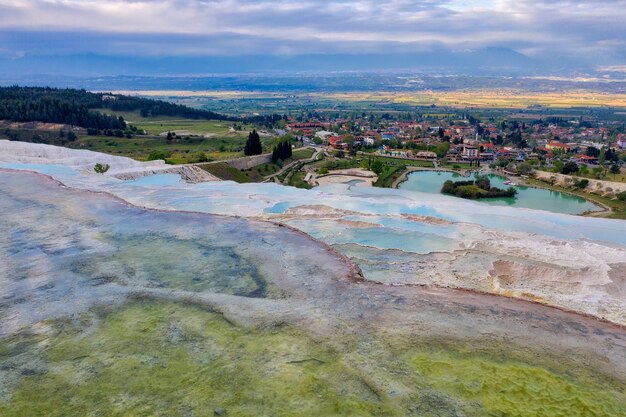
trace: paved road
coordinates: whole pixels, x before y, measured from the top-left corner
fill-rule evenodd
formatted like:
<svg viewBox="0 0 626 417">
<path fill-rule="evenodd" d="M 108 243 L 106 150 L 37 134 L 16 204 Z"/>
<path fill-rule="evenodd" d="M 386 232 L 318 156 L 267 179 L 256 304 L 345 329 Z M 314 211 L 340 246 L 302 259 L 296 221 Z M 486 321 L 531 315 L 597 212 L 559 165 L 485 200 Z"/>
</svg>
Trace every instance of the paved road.
<svg viewBox="0 0 626 417">
<path fill-rule="evenodd" d="M 293 161 L 288 164 L 284 166 L 277 172 L 265 178 L 263 182 L 267 182 L 271 181 L 280 182 L 275 180 L 285 172 L 298 164 L 311 162 L 316 161 L 318 157 L 323 151 L 323 149 L 315 149 L 314 154 L 310 158 L 306 159 L 301 159 Z"/>
</svg>

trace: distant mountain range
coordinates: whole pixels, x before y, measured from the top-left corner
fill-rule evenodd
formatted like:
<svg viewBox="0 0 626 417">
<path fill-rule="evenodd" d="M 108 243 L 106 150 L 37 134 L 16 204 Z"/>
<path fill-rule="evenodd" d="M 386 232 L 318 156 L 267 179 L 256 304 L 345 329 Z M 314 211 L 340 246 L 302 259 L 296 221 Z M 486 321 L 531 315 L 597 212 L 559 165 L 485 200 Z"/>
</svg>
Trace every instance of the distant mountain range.
<svg viewBox="0 0 626 417">
<path fill-rule="evenodd" d="M 558 91 L 582 89 L 611 93 L 626 93 L 626 71 L 616 67 L 599 70 L 580 66 L 561 58 L 550 61 L 530 57 L 507 48 L 487 48 L 478 50 L 456 51 L 443 50 L 419 53 L 359 54 L 343 54 L 275 56 L 250 55 L 246 56 L 162 57 L 86 55 L 47 56 L 31 55 L 13 59 L 0 56 L 0 86 L 21 85 L 82 88 L 94 91 L 135 90 L 221 90 L 284 92 L 364 91 L 448 90 L 498 88 L 537 91 Z"/>
<path fill-rule="evenodd" d="M 5 80 L 13 79 L 18 80 L 35 76 L 86 77 L 128 75 L 161 76 L 168 75 L 199 75 L 233 73 L 294 72 L 311 71 L 315 72 L 354 71 L 420 71 L 474 75 L 533 75 L 543 73 L 550 69 L 561 70 L 553 64 L 533 59 L 510 49 L 502 48 L 488 48 L 479 50 L 459 51 L 444 50 L 418 53 L 301 55 L 283 56 L 250 56 L 162 57 L 84 55 L 52 56 L 26 56 L 19 58 L 0 58 L 0 79 Z"/>
</svg>

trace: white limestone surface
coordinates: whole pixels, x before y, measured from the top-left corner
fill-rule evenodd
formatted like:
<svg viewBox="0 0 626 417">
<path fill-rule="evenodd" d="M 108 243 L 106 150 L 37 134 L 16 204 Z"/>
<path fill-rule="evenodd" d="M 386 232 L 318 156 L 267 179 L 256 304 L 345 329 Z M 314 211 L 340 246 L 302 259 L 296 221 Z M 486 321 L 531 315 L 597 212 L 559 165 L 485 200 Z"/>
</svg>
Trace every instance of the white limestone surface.
<svg viewBox="0 0 626 417">
<path fill-rule="evenodd" d="M 164 170 L 172 168 L 161 160 L 145 162 L 140 162 L 127 157 L 110 155 L 88 150 L 71 149 L 57 146 L 4 140 L 0 140 L 0 163 L 43 164 L 62 165 L 79 170 L 84 173 L 94 173 L 93 168 L 96 163 L 109 164 L 110 169 L 105 175 L 113 175 L 121 173 Z"/>
<path fill-rule="evenodd" d="M 0 143 L 0 167 L 18 168 L 19 163 L 26 164 L 21 168 L 47 173 L 69 187 L 109 192 L 137 206 L 165 210 L 183 210 L 279 221 L 301 230 L 330 245 L 349 257 L 362 268 L 366 279 L 388 285 L 418 285 L 461 288 L 525 299 L 605 318 L 615 323 L 626 324 L 626 222 L 622 220 L 582 217 L 537 210 L 492 205 L 446 196 L 404 190 L 357 187 L 346 184 L 332 184 L 307 190 L 273 184 L 238 184 L 227 181 L 192 184 L 172 179 L 172 174 L 158 175 L 137 181 L 121 181 L 119 177 L 85 174 L 73 156 L 75 151 L 41 145 Z M 89 152 L 82 161 L 94 162 L 118 161 L 116 157 Z M 28 163 L 57 163 L 55 170 L 30 167 Z M 7 153 L 8 146 L 15 146 L 19 153 Z M 132 160 L 129 167 L 146 166 Z M 304 250 L 299 256 L 311 256 Z M 66 166 L 64 160 L 74 164 Z"/>
</svg>

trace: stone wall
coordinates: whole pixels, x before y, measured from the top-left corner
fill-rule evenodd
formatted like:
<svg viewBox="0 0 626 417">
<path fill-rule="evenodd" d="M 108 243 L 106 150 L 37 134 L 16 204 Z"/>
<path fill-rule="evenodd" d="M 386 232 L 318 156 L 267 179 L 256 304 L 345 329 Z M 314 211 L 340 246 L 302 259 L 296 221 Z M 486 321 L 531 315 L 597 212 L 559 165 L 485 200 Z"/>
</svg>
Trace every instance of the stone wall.
<svg viewBox="0 0 626 417">
<path fill-rule="evenodd" d="M 113 174 L 114 177 L 124 180 L 132 180 L 156 174 L 177 174 L 181 176 L 181 179 L 189 183 L 207 182 L 214 181 L 220 181 L 222 180 L 197 166 L 183 165 L 178 166 L 173 166 L 163 169 L 149 169 L 142 171 L 133 171 Z"/>
<path fill-rule="evenodd" d="M 271 161 L 271 154 L 263 154 L 257 155 L 244 157 L 231 160 L 222 161 L 235 168 L 240 170 L 245 169 L 249 169 L 262 164 L 267 163 Z"/>
</svg>

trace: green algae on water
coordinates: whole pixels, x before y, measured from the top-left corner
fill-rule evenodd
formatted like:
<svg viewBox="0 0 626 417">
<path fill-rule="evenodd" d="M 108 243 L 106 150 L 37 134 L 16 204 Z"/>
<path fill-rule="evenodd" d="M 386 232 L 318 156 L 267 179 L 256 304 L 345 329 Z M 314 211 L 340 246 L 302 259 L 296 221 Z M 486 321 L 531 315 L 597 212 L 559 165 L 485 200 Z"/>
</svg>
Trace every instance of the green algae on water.
<svg viewBox="0 0 626 417">
<path fill-rule="evenodd" d="M 47 363 L 47 371 L 41 374 L 24 376 L 7 403 L 0 405 L 0 416 L 15 416 L 160 415 L 165 416 L 212 415 L 215 408 L 224 408 L 230 416 L 259 416 L 390 415 L 390 407 L 376 398 L 351 370 L 342 365 L 339 355 L 323 345 L 288 327 L 263 330 L 244 330 L 233 326 L 217 314 L 194 307 L 141 301 L 135 301 L 119 311 L 112 313 L 94 329 L 83 329 L 65 322 L 58 335 L 50 339 L 43 354 Z"/>
<path fill-rule="evenodd" d="M 468 414 L 476 415 L 521 417 L 525 416 L 576 417 L 599 416 L 626 416 L 626 393 L 623 388 L 606 386 L 599 381 L 584 380 L 584 386 L 580 381 L 545 368 L 513 360 L 491 359 L 484 354 L 429 350 L 410 354 L 410 362 L 414 370 L 434 388 L 461 400 L 466 404 L 476 403 L 475 410 L 468 406 Z"/>
<path fill-rule="evenodd" d="M 421 344 L 413 338 L 399 338 L 392 343 L 374 332 L 359 332 L 350 336 L 335 335 L 332 341 L 319 340 L 290 325 L 247 329 L 234 326 L 221 315 L 193 305 L 140 299 L 129 302 L 117 310 L 95 309 L 76 320 L 67 319 L 52 323 L 41 334 L 18 336 L 0 342 L 0 378 L 12 367 L 13 382 L 9 393 L 0 399 L 0 416 L 212 416 L 215 409 L 222 409 L 230 416 L 481 416 L 529 417 L 534 416 L 623 416 L 626 402 L 623 384 L 610 384 L 591 377 L 569 376 L 543 366 L 508 357 L 506 353 L 492 356 L 484 352 L 462 350 L 448 344 Z"/>
</svg>

